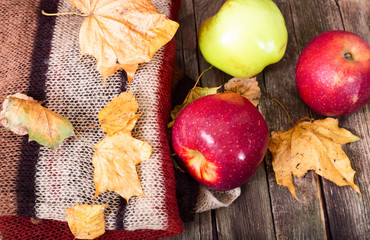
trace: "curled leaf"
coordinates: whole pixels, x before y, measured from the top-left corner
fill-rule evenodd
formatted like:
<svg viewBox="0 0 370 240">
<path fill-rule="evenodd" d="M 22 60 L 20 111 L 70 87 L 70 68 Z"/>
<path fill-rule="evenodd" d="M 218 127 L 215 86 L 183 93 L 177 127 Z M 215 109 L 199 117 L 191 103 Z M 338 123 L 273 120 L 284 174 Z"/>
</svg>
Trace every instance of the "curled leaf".
<svg viewBox="0 0 370 240">
<path fill-rule="evenodd" d="M 258 105 L 261 97 L 261 91 L 256 80 L 256 76 L 251 78 L 233 78 L 228 81 L 224 86 L 226 92 L 232 92 L 237 93 L 245 97 L 256 106 Z"/>
<path fill-rule="evenodd" d="M 149 144 L 133 138 L 130 133 L 124 132 L 119 132 L 111 136 L 107 136 L 94 147 L 95 153 L 93 156 L 93 164 L 95 169 L 94 174 L 95 189 L 96 189 L 95 197 L 107 190 L 115 191 L 128 201 L 131 196 L 144 196 L 144 195 L 136 169 L 136 165 L 150 157 L 151 153 L 151 148 Z"/>
<path fill-rule="evenodd" d="M 131 91 L 127 92 L 123 92 L 112 100 L 108 105 L 99 112 L 99 121 L 104 132 L 106 132 L 109 136 L 120 131 L 124 131 L 131 132 L 136 122 L 140 115 L 136 113 L 138 109 L 138 103 L 135 98 Z"/>
<path fill-rule="evenodd" d="M 178 28 L 178 23 L 167 19 L 165 15 L 159 14 L 150 0 L 98 0 L 94 1 L 82 0 L 68 0 L 78 9 L 87 16 L 82 25 L 80 31 L 80 46 L 82 55 L 87 54 L 94 56 L 97 60 L 97 69 L 102 75 L 104 81 L 108 77 L 120 69 L 124 69 L 126 72 L 130 83 L 140 63 L 149 62 L 152 57 L 157 50 L 171 40 Z"/>
<path fill-rule="evenodd" d="M 168 125 L 169 128 L 173 126 L 175 120 L 181 111 L 188 105 L 192 102 L 201 97 L 208 95 L 215 94 L 220 87 L 209 88 L 205 87 L 205 88 L 200 87 L 196 87 L 192 89 L 191 89 L 188 94 L 183 103 L 180 105 L 175 106 L 173 110 L 171 112 L 171 117 L 173 120 Z"/>
<path fill-rule="evenodd" d="M 104 210 L 107 205 L 96 205 L 78 204 L 73 207 L 66 209 L 66 219 L 68 223 L 70 229 L 74 236 L 78 239 L 93 239 L 99 237 L 105 233 L 105 227 Z"/>
<path fill-rule="evenodd" d="M 273 156 L 272 163 L 276 178 L 277 183 L 287 187 L 296 199 L 297 198 L 294 185 L 292 180 L 292 176 L 303 177 L 309 170 L 313 170 L 318 174 L 340 186 L 350 185 L 356 192 L 360 193 L 359 187 L 354 182 L 354 176 L 355 172 L 351 167 L 349 159 L 341 147 L 341 145 L 359 140 L 359 138 L 344 128 L 338 128 L 338 119 L 327 118 L 322 120 L 310 121 L 301 120 L 296 123 L 293 128 L 287 131 L 272 132 L 269 144 L 269 148 Z"/>
<path fill-rule="evenodd" d="M 42 107 L 40 102 L 34 100 L 34 99 L 23 94 L 18 93 L 7 97 L 3 104 L 3 109 L 0 114 L 1 124 L 8 129 L 19 135 L 24 135 L 29 134 L 29 141 L 33 140 L 43 145 L 55 150 L 64 139 L 74 135 L 73 128 L 69 120 L 55 113 L 44 107 Z"/>
</svg>

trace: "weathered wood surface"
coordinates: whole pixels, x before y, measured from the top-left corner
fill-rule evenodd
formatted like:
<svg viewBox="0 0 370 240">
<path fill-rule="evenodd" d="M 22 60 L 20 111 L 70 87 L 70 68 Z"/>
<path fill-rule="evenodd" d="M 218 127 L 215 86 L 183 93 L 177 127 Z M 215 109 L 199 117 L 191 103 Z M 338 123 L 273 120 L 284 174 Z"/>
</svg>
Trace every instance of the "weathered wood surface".
<svg viewBox="0 0 370 240">
<path fill-rule="evenodd" d="M 370 103 L 359 112 L 339 118 L 340 126 L 344 127 L 361 137 L 360 141 L 346 145 L 344 149 L 350 158 L 353 167 L 356 171 L 355 180 L 362 192 L 362 196 L 353 191 L 350 187 L 339 187 L 311 172 L 301 179 L 294 179 L 300 201 L 295 200 L 285 187 L 277 185 L 271 163 L 271 153 L 267 154 L 265 160 L 254 177 L 243 186 L 241 196 L 229 207 L 198 214 L 193 222 L 185 224 L 185 232 L 173 239 L 327 239 L 370 239 Z M 310 40 L 318 34 L 329 30 L 342 29 L 356 33 L 370 42 L 370 0 L 274 0 L 283 14 L 286 21 L 289 37 L 287 51 L 281 61 L 266 68 L 258 77 L 259 84 L 263 91 L 277 99 L 288 109 L 294 121 L 306 116 L 317 118 L 323 118 L 310 110 L 299 97 L 295 87 L 294 74 L 295 67 L 299 54 Z M 195 80 L 201 72 L 210 66 L 203 58 L 197 46 L 197 30 L 203 21 L 217 12 L 225 0 L 182 0 L 179 18 L 180 28 L 176 35 L 177 53 L 177 64 L 185 74 Z M 285 113 L 277 104 L 265 97 L 261 101 L 259 108 L 264 116 L 271 131 L 288 130 L 291 125 Z M 214 68 L 202 76 L 201 85 L 209 87 L 219 86 L 227 81 L 231 77 Z"/>
</svg>

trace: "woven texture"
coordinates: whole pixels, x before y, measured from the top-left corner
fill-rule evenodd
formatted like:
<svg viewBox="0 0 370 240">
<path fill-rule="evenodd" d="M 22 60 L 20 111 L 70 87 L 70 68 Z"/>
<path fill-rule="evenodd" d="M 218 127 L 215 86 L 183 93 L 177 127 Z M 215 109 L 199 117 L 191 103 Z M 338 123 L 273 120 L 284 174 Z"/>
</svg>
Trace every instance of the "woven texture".
<svg viewBox="0 0 370 240">
<path fill-rule="evenodd" d="M 195 208 L 197 213 L 219 208 L 223 207 L 227 207 L 231 204 L 239 197 L 241 192 L 241 188 L 239 187 L 236 188 L 231 190 L 225 191 L 214 191 L 207 188 L 203 186 L 200 186 L 199 190 L 199 194 L 197 199 L 197 203 Z"/>
<path fill-rule="evenodd" d="M 5 239 L 59 239 L 72 238 L 65 221 L 65 210 L 78 203 L 99 204 L 108 204 L 105 214 L 107 230 L 125 230 L 123 231 L 108 231 L 103 238 L 125 237 L 137 239 L 152 239 L 173 235 L 182 232 L 182 224 L 180 220 L 176 201 L 174 175 L 166 133 L 166 125 L 170 108 L 170 97 L 172 73 L 175 51 L 173 40 L 155 54 L 151 62 L 141 65 L 130 87 L 139 103 L 141 116 L 133 132 L 134 137 L 149 143 L 153 150 L 151 158 L 140 164 L 138 171 L 146 198 L 132 197 L 128 205 L 117 193 L 106 191 L 93 200 L 94 192 L 92 157 L 93 152 L 84 140 L 93 145 L 99 142 L 105 135 L 100 128 L 91 128 L 81 132 L 85 140 L 77 137 L 69 138 L 59 147 L 58 151 L 53 151 L 34 142 L 28 142 L 26 137 L 17 136 L 9 132 L 1 131 L 0 160 L 1 164 L 0 175 L 0 215 L 5 216 L 0 218 L 0 231 Z M 89 56 L 80 57 L 78 34 L 83 18 L 79 16 L 44 17 L 40 15 L 41 10 L 52 12 L 70 12 L 71 4 L 66 1 L 43 0 L 39 1 L 29 0 L 11 1 L 5 0 L 0 2 L 0 19 L 3 24 L 1 35 L 5 41 L 1 42 L 0 58 L 2 65 L 0 69 L 3 79 L 0 83 L 1 96 L 22 92 L 44 102 L 44 106 L 68 118 L 76 129 L 80 129 L 97 124 L 98 112 L 122 91 L 126 91 L 127 86 L 125 73 L 121 70 L 107 80 L 106 85 L 102 85 L 102 78 L 95 68 L 96 60 Z M 159 12 L 174 19 L 179 2 L 173 1 L 152 0 Z M 35 225 L 28 219 L 15 216 L 49 219 Z M 22 17 L 17 16 L 21 11 Z"/>
</svg>

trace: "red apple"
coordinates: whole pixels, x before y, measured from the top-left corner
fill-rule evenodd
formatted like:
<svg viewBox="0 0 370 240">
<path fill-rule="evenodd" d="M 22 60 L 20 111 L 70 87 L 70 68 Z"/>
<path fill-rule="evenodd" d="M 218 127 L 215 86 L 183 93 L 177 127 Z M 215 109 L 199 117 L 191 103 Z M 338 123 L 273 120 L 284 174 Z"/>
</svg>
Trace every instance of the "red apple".
<svg viewBox="0 0 370 240">
<path fill-rule="evenodd" d="M 368 43 L 359 36 L 349 32 L 337 30 L 327 32 L 320 34 L 310 41 L 304 49 L 299 57 L 296 67 L 295 77 L 297 89 L 300 96 L 307 105 L 316 112 L 322 115 L 329 116 L 339 116 L 349 114 L 358 110 L 370 100 L 370 47 Z"/>
<path fill-rule="evenodd" d="M 210 189 L 222 191 L 232 189 L 241 185 L 246 181 L 255 173 L 263 158 L 267 150 L 268 140 L 268 129 L 265 120 L 254 105 L 248 100 L 239 94 L 233 93 L 219 93 L 200 98 L 193 102 L 183 109 L 176 119 L 172 131 L 172 139 L 173 149 L 180 158 L 179 164 L 187 170 L 187 172 L 199 182 Z"/>
</svg>

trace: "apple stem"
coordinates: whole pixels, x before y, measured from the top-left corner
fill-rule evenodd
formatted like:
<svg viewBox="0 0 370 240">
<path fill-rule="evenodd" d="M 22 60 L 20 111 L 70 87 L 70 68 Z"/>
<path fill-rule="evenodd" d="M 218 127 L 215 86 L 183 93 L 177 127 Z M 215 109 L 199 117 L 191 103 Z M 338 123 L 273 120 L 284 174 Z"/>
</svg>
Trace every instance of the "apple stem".
<svg viewBox="0 0 370 240">
<path fill-rule="evenodd" d="M 267 93 L 263 91 L 262 91 L 265 95 L 268 98 L 274 101 L 284 110 L 287 115 L 289 120 L 293 126 L 295 125 L 291 118 L 289 113 L 282 103 L 281 103 L 275 98 L 271 96 Z"/>
<path fill-rule="evenodd" d="M 345 52 L 347 53 L 344 53 L 343 57 L 347 60 L 349 61 L 353 61 L 353 58 L 351 53 L 349 52 Z"/>
<path fill-rule="evenodd" d="M 72 12 L 58 13 L 47 13 L 43 10 L 42 9 L 42 14 L 46 16 L 54 16 L 69 15 L 76 15 L 84 17 L 87 17 L 88 15 L 76 12 Z"/>
<path fill-rule="evenodd" d="M 285 107 L 276 99 L 271 97 L 271 101 L 272 100 L 279 104 L 282 109 L 284 110 L 288 117 L 292 125 L 294 125 L 294 123 L 291 118 L 289 113 Z"/>
</svg>

